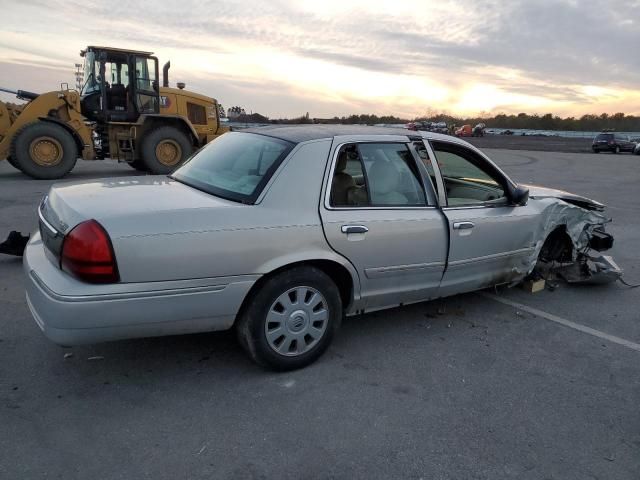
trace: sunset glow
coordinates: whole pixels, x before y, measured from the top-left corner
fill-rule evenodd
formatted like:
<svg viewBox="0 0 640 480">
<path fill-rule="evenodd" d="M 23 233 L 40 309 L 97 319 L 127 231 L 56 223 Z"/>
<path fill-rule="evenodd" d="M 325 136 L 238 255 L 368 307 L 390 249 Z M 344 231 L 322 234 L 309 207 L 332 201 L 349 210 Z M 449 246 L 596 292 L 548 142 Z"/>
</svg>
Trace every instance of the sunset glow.
<svg viewBox="0 0 640 480">
<path fill-rule="evenodd" d="M 227 2 L 208 6 L 185 0 L 178 14 L 167 4 L 154 2 L 114 3 L 63 1 L 51 1 L 51 8 L 42 9 L 39 2 L 26 0 L 18 6 L 8 5 L 3 8 L 5 30 L 0 33 L 0 86 L 37 91 L 55 90 L 62 81 L 73 85 L 73 64 L 81 61 L 77 54 L 82 47 L 93 44 L 154 51 L 162 63 L 172 60 L 171 81 L 184 81 L 190 89 L 215 97 L 226 106 L 239 105 L 274 118 L 305 114 L 320 117 L 358 113 L 390 114 L 411 118 L 429 111 L 460 114 L 529 112 L 579 116 L 586 113 L 619 112 L 640 115 L 640 70 L 637 57 L 620 46 L 640 44 L 640 29 L 618 14 L 635 3 L 620 1 L 620 8 L 581 7 L 575 2 L 557 0 L 544 9 L 533 2 L 479 2 L 420 1 L 394 2 L 372 1 L 330 1 Z M 590 32 L 594 27 L 600 30 L 597 41 Z"/>
</svg>

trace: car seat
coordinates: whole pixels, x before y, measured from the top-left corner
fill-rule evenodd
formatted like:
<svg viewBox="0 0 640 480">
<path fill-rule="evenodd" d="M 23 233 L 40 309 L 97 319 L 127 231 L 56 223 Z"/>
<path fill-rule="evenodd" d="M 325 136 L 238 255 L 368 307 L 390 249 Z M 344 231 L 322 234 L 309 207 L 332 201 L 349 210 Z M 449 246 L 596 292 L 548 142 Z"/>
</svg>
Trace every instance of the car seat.
<svg viewBox="0 0 640 480">
<path fill-rule="evenodd" d="M 335 206 L 342 206 L 349 205 L 348 200 L 348 192 L 350 188 L 356 186 L 355 182 L 352 176 L 345 172 L 348 160 L 348 152 L 344 150 L 340 152 L 337 160 L 335 172 L 333 178 L 331 193 L 331 204 Z"/>
<path fill-rule="evenodd" d="M 401 178 L 400 172 L 388 161 L 382 160 L 375 160 L 367 173 L 367 177 L 369 181 L 370 192 L 372 205 L 404 205 L 408 204 L 407 197 L 398 191 Z"/>
</svg>

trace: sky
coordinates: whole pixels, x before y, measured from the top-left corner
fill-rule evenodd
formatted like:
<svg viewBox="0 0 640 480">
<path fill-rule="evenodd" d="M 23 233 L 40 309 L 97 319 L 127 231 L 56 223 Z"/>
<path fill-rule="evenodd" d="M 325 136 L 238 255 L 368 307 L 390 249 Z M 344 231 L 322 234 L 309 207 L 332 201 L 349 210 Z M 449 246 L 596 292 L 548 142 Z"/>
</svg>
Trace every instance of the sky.
<svg viewBox="0 0 640 480">
<path fill-rule="evenodd" d="M 154 51 L 162 64 L 171 59 L 170 82 L 184 81 L 189 89 L 215 98 L 226 107 L 237 105 L 273 118 L 301 116 L 308 111 L 311 117 L 328 117 L 367 113 L 408 118 L 443 112 L 459 115 L 486 113 L 551 113 L 562 116 L 580 116 L 587 113 L 623 113 L 640 115 L 640 0 L 393 0 L 302 0 L 152 1 L 0 0 L 0 87 L 41 92 L 57 89 L 62 81 L 74 84 L 74 64 L 82 61 L 78 52 L 88 44 Z M 0 94 L 2 101 L 12 97 Z"/>
</svg>

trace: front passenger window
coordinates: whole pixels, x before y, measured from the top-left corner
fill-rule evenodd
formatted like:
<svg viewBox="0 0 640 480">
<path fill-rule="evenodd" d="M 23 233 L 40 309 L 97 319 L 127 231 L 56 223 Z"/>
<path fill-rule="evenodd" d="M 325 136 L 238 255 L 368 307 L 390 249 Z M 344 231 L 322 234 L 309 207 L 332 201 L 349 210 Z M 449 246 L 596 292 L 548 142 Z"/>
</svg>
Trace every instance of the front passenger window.
<svg viewBox="0 0 640 480">
<path fill-rule="evenodd" d="M 505 190 L 494 176 L 478 165 L 482 165 L 482 159 L 472 151 L 460 146 L 443 142 L 433 142 L 433 148 L 446 191 L 448 206 L 470 205 L 484 203 L 496 204 L 506 200 Z"/>
</svg>

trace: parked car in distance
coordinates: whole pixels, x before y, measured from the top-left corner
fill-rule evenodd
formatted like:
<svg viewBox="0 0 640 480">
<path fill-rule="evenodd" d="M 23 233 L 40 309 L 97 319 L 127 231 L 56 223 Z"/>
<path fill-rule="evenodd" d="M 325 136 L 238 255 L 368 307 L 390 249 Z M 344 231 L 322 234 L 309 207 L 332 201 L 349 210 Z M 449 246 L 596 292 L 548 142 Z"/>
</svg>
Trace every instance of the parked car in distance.
<svg viewBox="0 0 640 480">
<path fill-rule="evenodd" d="M 482 123 L 478 123 L 473 129 L 472 134 L 473 137 L 480 137 L 484 136 L 485 130 L 486 128 L 486 124 Z"/>
<path fill-rule="evenodd" d="M 629 152 L 633 152 L 636 146 L 636 143 L 630 140 L 629 136 L 613 132 L 602 132 L 595 137 L 592 143 L 592 149 L 594 153 L 599 153 L 604 151 L 608 151 L 614 153 Z"/>
<path fill-rule="evenodd" d="M 325 351 L 345 315 L 353 315 L 514 282 L 526 278 L 539 261 L 581 264 L 588 249 L 608 249 L 612 240 L 604 231 L 604 205 L 563 191 L 517 185 L 482 152 L 460 139 L 435 133 L 353 126 L 273 126 L 227 133 L 204 147 L 171 175 L 116 178 L 53 185 L 38 209 L 40 231 L 33 234 L 24 253 L 27 305 L 45 335 L 62 346 L 130 338 L 235 329 L 241 344 L 255 363 L 284 371 L 308 365 Z"/>
<path fill-rule="evenodd" d="M 455 136 L 460 137 L 468 137 L 472 136 L 473 132 L 472 126 L 467 124 L 455 130 Z"/>
</svg>

